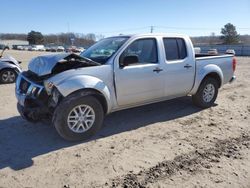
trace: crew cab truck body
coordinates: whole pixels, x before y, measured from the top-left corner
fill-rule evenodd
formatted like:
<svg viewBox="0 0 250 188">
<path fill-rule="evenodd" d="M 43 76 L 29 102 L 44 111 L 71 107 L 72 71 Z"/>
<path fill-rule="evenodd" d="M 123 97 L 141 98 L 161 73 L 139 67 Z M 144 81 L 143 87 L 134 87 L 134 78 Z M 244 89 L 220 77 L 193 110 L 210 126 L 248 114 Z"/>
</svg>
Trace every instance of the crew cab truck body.
<svg viewBox="0 0 250 188">
<path fill-rule="evenodd" d="M 32 60 L 29 65 L 29 70 L 20 74 L 16 83 L 16 96 L 18 100 L 17 106 L 20 113 L 24 118 L 30 121 L 39 121 L 45 118 L 51 120 L 59 134 L 64 138 L 68 140 L 81 140 L 86 139 L 93 135 L 101 126 L 105 115 L 113 112 L 119 110 L 189 95 L 192 96 L 194 103 L 198 106 L 205 108 L 212 106 L 217 97 L 218 89 L 225 84 L 235 80 L 234 74 L 236 62 L 232 55 L 213 56 L 205 54 L 195 55 L 193 46 L 189 37 L 182 35 L 156 34 L 139 34 L 141 35 L 111 37 L 101 40 L 79 55 L 62 53 L 57 55 L 41 56 Z"/>
</svg>

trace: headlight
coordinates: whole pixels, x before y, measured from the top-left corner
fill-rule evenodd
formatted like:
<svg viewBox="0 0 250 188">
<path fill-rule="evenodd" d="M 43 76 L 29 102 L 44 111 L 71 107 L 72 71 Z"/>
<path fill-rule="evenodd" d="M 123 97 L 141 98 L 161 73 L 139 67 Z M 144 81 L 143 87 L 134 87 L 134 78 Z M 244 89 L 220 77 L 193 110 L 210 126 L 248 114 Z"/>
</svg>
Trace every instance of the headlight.
<svg viewBox="0 0 250 188">
<path fill-rule="evenodd" d="M 51 94 L 54 84 L 51 82 L 44 81 L 44 86 L 46 91 L 48 95 L 52 95 Z"/>
</svg>

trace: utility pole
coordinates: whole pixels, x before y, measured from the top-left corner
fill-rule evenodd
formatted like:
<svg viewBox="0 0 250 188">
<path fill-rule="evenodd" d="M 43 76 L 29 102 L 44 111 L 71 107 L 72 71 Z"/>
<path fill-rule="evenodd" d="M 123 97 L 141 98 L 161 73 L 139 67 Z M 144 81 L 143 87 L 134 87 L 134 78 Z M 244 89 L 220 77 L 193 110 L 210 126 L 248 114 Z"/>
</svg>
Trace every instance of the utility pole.
<svg viewBox="0 0 250 188">
<path fill-rule="evenodd" d="M 154 26 L 151 26 L 151 32 L 152 34 L 154 30 Z"/>
</svg>

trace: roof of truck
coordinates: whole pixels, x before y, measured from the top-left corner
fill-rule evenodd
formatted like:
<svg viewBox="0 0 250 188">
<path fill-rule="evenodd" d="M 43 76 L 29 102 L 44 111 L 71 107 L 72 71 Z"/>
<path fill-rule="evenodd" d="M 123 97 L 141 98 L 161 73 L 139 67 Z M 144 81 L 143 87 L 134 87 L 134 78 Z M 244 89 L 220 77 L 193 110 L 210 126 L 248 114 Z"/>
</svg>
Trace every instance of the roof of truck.
<svg viewBox="0 0 250 188">
<path fill-rule="evenodd" d="M 187 35 L 182 34 L 166 33 L 142 33 L 140 34 L 135 34 L 123 35 L 111 36 L 114 37 L 135 37 L 150 36 L 162 36 L 177 37 L 187 37 Z"/>
</svg>

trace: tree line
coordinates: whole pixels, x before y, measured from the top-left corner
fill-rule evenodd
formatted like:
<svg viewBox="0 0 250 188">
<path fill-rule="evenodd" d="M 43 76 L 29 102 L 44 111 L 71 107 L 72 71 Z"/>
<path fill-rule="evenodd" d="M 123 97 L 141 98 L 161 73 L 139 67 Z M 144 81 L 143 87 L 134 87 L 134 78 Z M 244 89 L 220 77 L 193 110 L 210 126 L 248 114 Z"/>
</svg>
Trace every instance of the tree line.
<svg viewBox="0 0 250 188">
<path fill-rule="evenodd" d="M 97 40 L 98 40 L 104 37 L 101 35 L 96 35 L 91 33 L 87 34 L 73 33 L 68 33 L 52 34 L 48 34 L 44 35 L 40 32 L 36 31 L 32 31 L 27 34 L 6 33 L 4 33 L 0 34 L 0 39 L 5 40 L 28 40 L 30 45 L 36 44 L 57 45 L 71 45 L 87 47 L 93 44 Z"/>
<path fill-rule="evenodd" d="M 191 39 L 193 43 L 193 44 L 198 45 L 209 45 L 207 44 L 211 45 L 226 44 L 230 44 L 228 43 L 224 43 L 223 39 L 221 39 L 221 36 L 216 36 L 213 34 L 209 35 L 211 36 L 203 36 L 195 37 L 191 37 Z M 235 43 L 232 44 L 237 44 L 250 45 L 250 35 L 239 35 L 239 42 Z"/>
<path fill-rule="evenodd" d="M 32 31 L 27 34 L 0 34 L 0 39 L 5 40 L 11 39 L 20 40 L 28 40 L 30 45 L 35 44 L 43 44 L 66 45 L 71 45 L 87 47 L 91 45 L 96 41 L 105 37 L 102 35 L 96 35 L 92 33 L 87 34 L 73 33 L 69 33 L 51 34 L 43 35 L 41 32 L 37 31 Z M 213 33 L 209 36 L 195 37 L 191 37 L 192 42 L 196 45 L 205 44 L 241 44 L 250 44 L 250 35 L 239 35 L 234 25 L 230 23 L 228 23 L 222 28 L 221 29 L 221 35 L 216 37 L 215 33 Z"/>
</svg>

